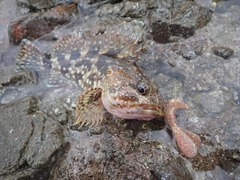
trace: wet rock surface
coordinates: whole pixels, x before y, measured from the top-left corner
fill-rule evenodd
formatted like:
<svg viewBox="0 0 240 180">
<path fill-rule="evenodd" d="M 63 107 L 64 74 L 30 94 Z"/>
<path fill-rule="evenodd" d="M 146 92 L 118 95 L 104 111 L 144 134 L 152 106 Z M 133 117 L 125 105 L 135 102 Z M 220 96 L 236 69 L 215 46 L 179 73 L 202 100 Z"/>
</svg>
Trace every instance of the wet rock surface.
<svg viewBox="0 0 240 180">
<path fill-rule="evenodd" d="M 212 14 L 210 10 L 203 7 L 191 1 L 181 1 L 173 4 L 169 1 L 163 1 L 164 6 L 166 7 L 161 6 L 154 11 L 150 13 L 149 20 L 151 22 L 152 34 L 154 40 L 158 43 L 166 43 L 171 42 L 172 37 L 187 38 L 193 35 L 196 29 L 200 28 L 204 26 L 208 23 L 211 18 Z M 159 16 L 159 12 L 163 12 L 161 17 Z M 165 7 L 167 11 L 162 11 Z"/>
<path fill-rule="evenodd" d="M 13 101 L 14 100 L 18 100 L 18 97 L 21 97 L 23 92 L 22 92 L 18 90 L 22 87 L 29 89 L 32 85 L 37 83 L 37 75 L 34 71 L 28 70 L 24 70 L 24 71 L 12 73 L 7 73 L 3 71 L 0 71 L 0 76 L 1 74 L 0 81 L 0 105 L 4 104 L 8 104 L 8 103 Z"/>
<path fill-rule="evenodd" d="M 55 0 L 48 0 L 50 1 L 42 0 L 17 0 L 17 2 L 20 7 L 24 7 L 29 8 L 32 10 L 47 9 L 48 9 L 56 5 L 57 3 L 57 1 Z"/>
<path fill-rule="evenodd" d="M 71 5 L 61 5 L 54 7 L 49 10 L 45 12 L 34 13 L 26 15 L 23 17 L 11 23 L 9 27 L 10 41 L 11 42 L 15 44 L 19 44 L 23 38 L 30 39 L 28 40 L 33 40 L 38 38 L 49 33 L 56 28 L 68 24 L 73 21 L 76 17 L 78 13 L 77 7 L 73 4 L 69 4 Z"/>
<path fill-rule="evenodd" d="M 68 26 L 56 29 L 55 26 L 39 26 L 43 32 L 32 38 L 33 39 L 51 32 L 48 38 L 35 40 L 40 48 L 48 51 L 47 47 L 54 43 L 53 39 L 57 39 L 64 35 L 73 31 L 81 32 L 88 36 L 105 32 L 119 31 L 127 37 L 132 37 L 143 46 L 142 59 L 136 63 L 142 67 L 148 76 L 154 79 L 159 88 L 159 92 L 166 102 L 174 98 L 183 99 L 191 108 L 187 111 L 179 111 L 177 119 L 180 126 L 201 136 L 202 143 L 197 156 L 193 158 L 186 158 L 179 151 L 172 139 L 172 133 L 164 123 L 163 119 L 158 119 L 147 122 L 134 120 L 121 120 L 106 112 L 103 123 L 95 127 L 73 127 L 74 120 L 74 103 L 80 92 L 74 89 L 61 91 L 50 90 L 46 92 L 37 86 L 41 81 L 33 70 L 15 72 L 12 52 L 16 54 L 16 47 L 9 44 L 8 29 L 4 28 L 14 20 L 18 19 L 17 14 L 21 11 L 10 14 L 12 6 L 6 1 L 0 2 L 5 11 L 0 11 L 0 21 L 2 30 L 0 36 L 1 42 L 0 75 L 0 94 L 1 98 L 0 115 L 0 179 L 168 179 L 239 179 L 240 153 L 240 128 L 239 124 L 240 114 L 240 66 L 239 59 L 240 45 L 239 41 L 240 33 L 240 25 L 239 21 L 240 5 L 238 1 L 209 3 L 205 1 L 197 0 L 198 4 L 191 1 L 178 1 L 171 5 L 171 1 L 127 1 L 107 2 L 101 1 L 79 1 L 75 8 L 84 7 L 85 9 L 93 7 L 90 12 L 81 14 L 76 21 L 70 18 L 67 23 L 74 22 Z M 213 54 L 213 47 L 228 47 L 220 50 L 220 57 Z M 37 16 L 27 12 L 24 17 L 31 22 Z M 61 13 L 53 11 L 49 19 L 61 18 Z M 27 1 L 24 6 L 27 10 L 34 5 L 34 1 Z M 53 7 L 51 3 L 44 7 L 40 3 L 38 9 Z M 21 26 L 22 30 L 27 31 L 27 26 Z M 24 36 L 14 41 L 19 43 Z M 48 1 L 56 6 L 56 1 Z M 92 6 L 82 6 L 87 4 Z"/>
<path fill-rule="evenodd" d="M 48 178 L 48 170 L 56 163 L 59 151 L 64 144 L 64 140 L 63 129 L 60 125 L 42 113 L 38 113 L 38 100 L 35 98 L 30 96 L 13 104 L 9 104 L 5 106 L 0 107 L 1 117 L 1 134 L 0 139 L 1 157 L 0 165 L 1 173 L 0 175 L 1 179 L 11 179 L 28 178 L 32 179 L 37 178 Z"/>
</svg>

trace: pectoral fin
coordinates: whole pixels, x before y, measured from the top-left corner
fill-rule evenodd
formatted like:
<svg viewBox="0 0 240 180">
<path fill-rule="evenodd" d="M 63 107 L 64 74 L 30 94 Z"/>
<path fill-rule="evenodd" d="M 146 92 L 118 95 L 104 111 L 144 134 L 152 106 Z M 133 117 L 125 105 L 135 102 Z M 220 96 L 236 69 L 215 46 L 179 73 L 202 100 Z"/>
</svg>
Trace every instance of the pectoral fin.
<svg viewBox="0 0 240 180">
<path fill-rule="evenodd" d="M 102 89 L 100 88 L 91 88 L 87 90 L 81 95 L 79 97 L 76 109 L 76 114 L 77 120 L 74 125 L 79 124 L 82 126 L 85 125 L 91 125 L 91 126 L 95 125 L 99 123 L 103 120 L 103 115 L 104 107 L 101 100 L 101 95 Z"/>
</svg>

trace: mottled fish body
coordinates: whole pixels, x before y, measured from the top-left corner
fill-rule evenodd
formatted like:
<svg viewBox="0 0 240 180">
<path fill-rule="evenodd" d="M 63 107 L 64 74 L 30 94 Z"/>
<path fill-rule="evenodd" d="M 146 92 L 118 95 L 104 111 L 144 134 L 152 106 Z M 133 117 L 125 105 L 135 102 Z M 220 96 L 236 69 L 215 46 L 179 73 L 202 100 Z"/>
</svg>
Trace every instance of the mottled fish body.
<svg viewBox="0 0 240 180">
<path fill-rule="evenodd" d="M 159 97 L 157 88 L 155 84 L 145 76 L 141 69 L 136 65 L 135 61 L 139 59 L 140 49 L 137 49 L 137 44 L 117 34 L 105 34 L 87 38 L 80 34 L 72 33 L 58 40 L 52 47 L 47 57 L 31 42 L 25 39 L 21 42 L 17 59 L 17 64 L 20 69 L 30 68 L 39 71 L 50 70 L 54 76 L 60 74 L 69 79 L 75 82 L 77 86 L 83 89 L 82 95 L 80 95 L 76 110 L 77 118 L 76 124 L 89 124 L 93 125 L 102 121 L 104 108 L 114 115 L 121 118 L 132 119 L 149 120 L 159 116 L 164 116 L 163 111 L 164 103 Z"/>
</svg>

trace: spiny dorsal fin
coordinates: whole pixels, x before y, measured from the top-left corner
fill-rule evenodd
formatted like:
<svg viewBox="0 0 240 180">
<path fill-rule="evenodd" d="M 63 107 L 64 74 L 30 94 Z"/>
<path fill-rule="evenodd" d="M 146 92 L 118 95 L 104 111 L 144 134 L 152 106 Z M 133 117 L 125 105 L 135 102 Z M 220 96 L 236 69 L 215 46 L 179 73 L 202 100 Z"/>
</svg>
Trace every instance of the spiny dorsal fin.
<svg viewBox="0 0 240 180">
<path fill-rule="evenodd" d="M 100 55 L 104 55 L 114 57 L 117 59 L 122 59 L 130 61 L 134 60 L 135 62 L 139 57 L 141 49 L 138 45 L 137 40 L 134 42 L 132 38 L 128 38 L 124 35 L 119 33 L 113 32 L 111 33 L 107 33 L 99 35 L 95 35 L 86 37 L 82 34 L 72 33 L 65 36 L 59 39 L 52 47 L 50 52 L 52 61 L 59 60 L 59 53 L 61 56 L 63 52 L 66 60 L 77 60 L 69 57 L 74 53 L 78 55 L 78 59 L 83 59 L 88 54 L 89 56 Z"/>
<path fill-rule="evenodd" d="M 138 39 L 134 41 L 132 36 L 130 39 L 129 37 L 128 39 L 126 35 L 120 34 L 118 31 L 117 33 L 113 31 L 114 32 L 109 33 L 105 33 L 101 35 L 94 36 L 92 39 L 92 41 L 100 44 L 100 47 L 99 54 L 112 56 L 117 58 L 118 59 L 122 59 L 130 61 L 132 60 L 136 61 L 139 57 L 140 53 L 142 49 L 138 44 Z"/>
<path fill-rule="evenodd" d="M 102 104 L 101 99 L 101 95 L 102 89 L 100 88 L 90 88 L 81 95 L 79 97 L 76 109 L 76 114 L 77 120 L 74 125 L 79 124 L 82 126 L 85 125 L 90 125 L 92 126 L 102 122 L 103 118 L 103 115 L 104 107 Z"/>
<path fill-rule="evenodd" d="M 62 53 L 66 54 L 71 53 L 75 51 L 79 54 L 79 58 L 82 57 L 86 56 L 85 55 L 89 50 L 90 44 L 91 42 L 85 40 L 85 38 L 80 34 L 75 33 L 71 33 L 61 38 L 55 43 L 53 45 L 50 52 L 51 56 L 51 58 L 54 62 L 54 58 L 58 56 Z M 73 59 L 71 60 L 75 60 L 77 59 Z M 67 60 L 66 58 L 65 60 Z"/>
</svg>

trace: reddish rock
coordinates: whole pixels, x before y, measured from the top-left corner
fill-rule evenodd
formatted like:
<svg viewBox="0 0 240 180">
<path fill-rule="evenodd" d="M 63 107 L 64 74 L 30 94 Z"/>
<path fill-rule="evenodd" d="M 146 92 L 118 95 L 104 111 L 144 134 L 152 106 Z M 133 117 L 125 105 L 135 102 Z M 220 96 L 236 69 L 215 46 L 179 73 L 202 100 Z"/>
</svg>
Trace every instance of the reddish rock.
<svg viewBox="0 0 240 180">
<path fill-rule="evenodd" d="M 68 24 L 69 23 L 77 16 L 78 12 L 77 7 L 73 4 L 69 4 L 71 5 L 60 5 L 53 8 L 48 11 L 44 12 L 34 13 L 28 14 L 25 16 L 11 23 L 9 27 L 10 41 L 11 43 L 16 44 L 16 45 L 20 43 L 23 38 L 30 39 L 28 40 L 33 40 L 51 32 L 51 31 L 57 27 Z"/>
</svg>

